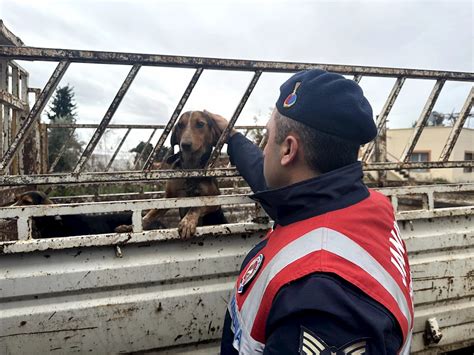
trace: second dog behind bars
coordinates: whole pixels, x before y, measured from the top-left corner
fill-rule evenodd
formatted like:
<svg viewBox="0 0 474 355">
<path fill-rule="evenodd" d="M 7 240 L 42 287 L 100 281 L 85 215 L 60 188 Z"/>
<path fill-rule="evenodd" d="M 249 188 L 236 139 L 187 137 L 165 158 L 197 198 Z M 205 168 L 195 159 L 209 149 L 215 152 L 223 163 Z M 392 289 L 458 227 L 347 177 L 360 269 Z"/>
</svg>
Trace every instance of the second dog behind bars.
<svg viewBox="0 0 474 355">
<path fill-rule="evenodd" d="M 166 163 L 172 169 L 203 169 L 220 135 L 220 132 L 211 118 L 202 111 L 190 111 L 182 114 L 172 131 L 171 140 L 171 146 L 179 145 L 179 152 L 166 159 Z M 207 225 L 222 224 L 227 222 L 220 206 L 202 206 L 202 207 L 180 208 L 180 215 L 181 219 L 178 226 L 178 232 L 181 238 L 188 238 L 195 235 L 197 225 Z M 204 177 L 202 178 L 174 179 L 167 181 L 165 198 L 206 196 L 220 195 L 216 178 Z M 152 209 L 144 216 L 142 221 L 144 230 L 152 229 L 152 225 L 166 213 L 167 209 Z M 121 225 L 116 228 L 116 233 L 132 232 L 132 225 Z"/>
</svg>

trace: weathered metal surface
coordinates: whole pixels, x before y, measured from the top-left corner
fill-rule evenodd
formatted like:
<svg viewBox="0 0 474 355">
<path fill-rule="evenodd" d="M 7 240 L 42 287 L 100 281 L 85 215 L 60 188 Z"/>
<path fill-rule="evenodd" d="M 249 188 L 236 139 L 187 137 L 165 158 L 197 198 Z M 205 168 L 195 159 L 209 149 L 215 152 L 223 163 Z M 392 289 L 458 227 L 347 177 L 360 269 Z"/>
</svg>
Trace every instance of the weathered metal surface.
<svg viewBox="0 0 474 355">
<path fill-rule="evenodd" d="M 223 146 L 227 141 L 228 136 L 230 132 L 233 128 L 249 97 L 256 85 L 263 71 L 256 71 L 249 84 L 239 103 L 232 116 L 227 126 L 223 131 L 221 135 L 206 164 L 206 169 L 213 167 L 219 156 Z"/>
<path fill-rule="evenodd" d="M 8 127 L 9 123 L 9 106 L 4 104 L 0 104 L 0 136 L 1 144 L 0 149 L 3 154 L 7 150 L 9 143 L 8 137 L 9 135 Z M 8 61 L 4 60 L 0 60 L 0 89 L 4 92 L 8 92 L 8 88 L 9 80 L 8 81 L 9 73 L 9 68 Z"/>
<path fill-rule="evenodd" d="M 48 158 L 49 154 L 48 153 L 48 132 L 46 127 L 45 124 L 40 123 L 38 124 L 39 132 L 39 137 L 38 146 L 40 153 L 40 173 L 42 174 L 46 174 L 48 170 L 48 164 L 49 166 Z"/>
<path fill-rule="evenodd" d="M 108 109 L 98 127 L 94 133 L 87 146 L 84 150 L 73 171 L 74 174 L 77 174 L 83 171 L 84 167 L 102 136 L 107 128 L 108 125 L 126 93 L 137 74 L 141 66 L 136 64 L 131 68 L 131 69 L 121 86 Z"/>
<path fill-rule="evenodd" d="M 22 100 L 17 97 L 19 96 L 15 96 L 9 93 L 4 90 L 0 90 L 0 103 L 8 106 L 17 110 L 25 110 L 26 106 L 26 105 Z"/>
<path fill-rule="evenodd" d="M 55 61 L 67 60 L 73 62 L 107 64 L 121 64 L 125 65 L 136 64 L 147 66 L 167 66 L 189 68 L 195 68 L 249 71 L 261 70 L 268 72 L 293 72 L 308 69 L 318 68 L 338 73 L 350 75 L 401 77 L 424 79 L 442 79 L 458 81 L 474 81 L 474 73 L 400 68 L 357 66 L 311 63 L 279 62 L 197 57 L 128 53 L 62 49 L 27 47 L 8 47 L 0 46 L 0 58 L 24 60 Z"/>
<path fill-rule="evenodd" d="M 39 96 L 20 129 L 18 133 L 11 143 L 4 155 L 0 163 L 0 172 L 4 172 L 11 162 L 14 156 L 26 138 L 32 127 L 34 122 L 35 122 L 46 105 L 57 85 L 66 71 L 70 63 L 67 61 L 61 61 L 56 68 Z"/>
<path fill-rule="evenodd" d="M 405 78 L 399 77 L 396 81 L 380 113 L 377 118 L 377 130 L 380 134 L 380 132 L 386 125 L 386 121 L 389 114 L 396 100 L 405 81 Z M 369 161 L 370 157 L 373 152 L 374 144 L 375 146 L 375 141 L 370 141 L 367 146 L 362 157 L 362 161 L 366 162 Z"/>
<path fill-rule="evenodd" d="M 444 85 L 445 81 L 444 79 L 438 79 L 435 84 L 432 90 L 416 124 L 413 134 L 408 143 L 399 161 L 408 162 L 422 132 L 426 124 L 434 106 L 439 95 Z"/>
<path fill-rule="evenodd" d="M 2 20 L 0 20 L 0 46 L 23 46 L 24 44 L 21 39 L 11 32 L 4 24 Z"/>
<path fill-rule="evenodd" d="M 108 163 L 105 171 L 108 172 L 110 169 L 115 159 L 124 143 L 129 134 L 131 130 L 131 128 L 128 128 L 126 132 L 122 138 L 119 144 L 113 154 L 109 162 Z"/>
<path fill-rule="evenodd" d="M 19 206 L 5 207 L 0 210 L 0 218 L 6 218 L 35 216 L 37 217 L 42 216 L 69 215 L 85 213 L 119 212 L 124 211 L 139 211 L 154 208 L 158 209 L 183 208 L 197 206 L 209 206 L 227 204 L 241 204 L 254 202 L 246 195 L 218 195 L 214 196 L 209 196 L 176 198 L 127 201 L 101 202 L 69 204 L 61 205 L 47 205 Z"/>
<path fill-rule="evenodd" d="M 195 70 L 195 72 L 184 92 L 175 109 L 170 119 L 164 129 L 161 135 L 153 149 L 144 165 L 143 170 L 149 170 L 152 166 L 156 156 L 163 146 L 165 141 L 175 124 L 184 106 L 192 92 L 203 71 L 202 67 Z"/>
<path fill-rule="evenodd" d="M 220 178 L 228 178 L 241 176 L 235 168 L 216 168 L 211 170 L 204 170 L 200 169 L 192 170 L 168 170 L 137 172 L 139 171 L 115 172 L 87 172 L 79 174 L 59 174 L 61 173 L 25 176 L 16 176 L 8 175 L 0 176 L 0 186 L 35 185 L 65 184 L 108 183 L 126 184 L 131 182 L 150 181 L 165 180 L 179 178 L 222 177 Z M 474 161 L 455 161 L 443 162 L 433 161 L 435 162 L 401 163 L 390 162 L 384 163 L 372 163 L 364 166 L 364 171 L 376 171 L 385 170 L 445 168 L 474 167 Z"/>
<path fill-rule="evenodd" d="M 0 258 L 0 287 L 3 291 L 0 297 L 0 353 L 57 352 L 91 351 L 97 353 L 113 353 L 152 350 L 158 351 L 178 347 L 193 349 L 203 342 L 214 341 L 215 348 L 206 346 L 206 354 L 217 350 L 228 298 L 243 258 L 253 245 L 259 242 L 269 225 L 245 225 L 239 224 L 226 226 L 198 227 L 198 237 L 187 241 L 179 240 L 176 230 L 147 232 L 121 235 L 119 239 L 112 235 L 99 239 L 108 245 L 85 248 L 88 242 L 93 245 L 99 241 L 80 237 L 62 238 L 64 243 L 76 243 L 81 240 L 83 244 L 72 249 L 52 250 L 48 245 L 48 240 L 38 240 L 12 244 L 20 247 L 34 242 L 38 251 L 28 254 L 28 261 L 18 262 L 18 254 L 4 255 Z M 433 349 L 440 351 L 447 347 L 472 343 L 472 331 L 474 324 L 472 297 L 474 245 L 473 215 L 466 216 L 444 216 L 432 218 L 413 218 L 399 223 L 411 260 L 415 297 L 415 312 L 413 353 L 423 353 L 425 348 L 422 338 L 427 318 L 436 317 L 444 337 Z M 114 245 L 119 245 L 122 255 L 117 258 Z"/>
<path fill-rule="evenodd" d="M 134 129 L 164 129 L 167 125 L 143 124 L 110 124 L 106 127 L 109 129 L 123 129 L 127 128 Z M 84 128 L 97 129 L 100 124 L 90 124 L 68 123 L 54 123 L 52 124 L 46 124 L 47 128 L 53 128 L 51 129 L 60 128 L 76 128 L 74 129 Z M 234 127 L 237 129 L 262 129 L 266 126 L 259 125 L 239 125 Z"/>
<path fill-rule="evenodd" d="M 447 141 L 443 149 L 439 159 L 441 161 L 448 161 L 449 158 L 463 127 L 466 120 L 470 112 L 473 105 L 474 99 L 474 87 L 472 87 L 468 96 L 462 108 L 458 118 L 455 122 L 453 126 Z"/>
</svg>

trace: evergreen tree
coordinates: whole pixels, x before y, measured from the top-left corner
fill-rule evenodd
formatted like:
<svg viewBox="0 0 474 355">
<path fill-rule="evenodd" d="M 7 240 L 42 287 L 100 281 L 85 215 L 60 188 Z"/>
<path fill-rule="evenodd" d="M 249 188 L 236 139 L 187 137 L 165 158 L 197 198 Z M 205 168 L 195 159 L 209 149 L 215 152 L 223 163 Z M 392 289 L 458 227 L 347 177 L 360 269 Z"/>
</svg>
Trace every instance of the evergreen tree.
<svg viewBox="0 0 474 355">
<path fill-rule="evenodd" d="M 153 145 L 149 143 L 146 143 L 142 141 L 140 141 L 138 145 L 130 150 L 130 152 L 132 152 L 136 153 L 134 161 L 134 163 L 136 163 L 138 158 L 139 158 L 143 150 L 143 154 L 138 165 L 139 167 L 143 167 L 146 161 L 151 153 L 153 149 Z M 163 160 L 163 159 L 170 150 L 172 148 L 168 147 L 164 147 L 164 145 L 156 155 L 154 160 L 155 162 L 159 162 Z"/>
<path fill-rule="evenodd" d="M 67 172 L 72 170 L 77 162 L 82 151 L 82 146 L 75 132 L 72 136 L 73 128 L 53 128 L 48 130 L 48 157 L 50 166 L 54 162 L 60 151 L 62 146 L 68 141 L 67 148 L 58 162 L 54 169 L 55 172 Z M 57 89 L 49 108 L 47 115 L 51 123 L 55 124 L 66 123 L 75 123 L 77 114 L 75 111 L 77 107 L 74 101 L 74 92 L 71 86 L 67 85 Z"/>
</svg>

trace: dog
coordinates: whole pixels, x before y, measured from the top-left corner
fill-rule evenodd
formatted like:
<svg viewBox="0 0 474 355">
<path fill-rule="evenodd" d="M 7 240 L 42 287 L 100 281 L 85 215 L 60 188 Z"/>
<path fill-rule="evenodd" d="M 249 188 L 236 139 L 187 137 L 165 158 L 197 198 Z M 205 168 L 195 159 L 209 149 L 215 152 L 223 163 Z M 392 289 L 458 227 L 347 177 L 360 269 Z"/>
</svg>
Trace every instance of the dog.
<svg viewBox="0 0 474 355">
<path fill-rule="evenodd" d="M 172 147 L 179 145 L 179 152 L 169 157 L 165 163 L 171 169 L 203 169 L 209 157 L 221 134 L 213 119 L 202 111 L 190 111 L 182 114 L 173 129 L 170 141 Z M 211 225 L 227 223 L 220 206 L 202 206 L 204 207 L 180 208 L 180 214 L 181 219 L 178 226 L 178 232 L 181 238 L 187 239 L 194 235 L 198 225 Z M 165 198 L 205 196 L 212 196 L 220 194 L 216 178 L 205 177 L 194 179 L 178 179 L 168 180 L 165 191 Z M 168 211 L 165 209 L 152 209 L 142 218 L 143 230 L 149 230 L 154 223 Z M 116 232 L 132 232 L 132 226 L 123 225 L 116 228 Z"/>
<path fill-rule="evenodd" d="M 120 213 L 93 215 L 94 214 L 78 215 L 46 216 L 42 217 L 33 217 L 33 236 L 36 238 L 49 238 L 75 236 L 83 235 L 98 234 L 114 233 L 116 226 L 122 224 L 130 224 L 132 220 L 132 212 L 120 212 Z M 11 206 L 53 205 L 54 204 L 44 192 L 40 191 L 29 191 L 15 196 L 15 201 Z M 155 225 L 155 227 L 161 227 L 161 225 Z"/>
</svg>

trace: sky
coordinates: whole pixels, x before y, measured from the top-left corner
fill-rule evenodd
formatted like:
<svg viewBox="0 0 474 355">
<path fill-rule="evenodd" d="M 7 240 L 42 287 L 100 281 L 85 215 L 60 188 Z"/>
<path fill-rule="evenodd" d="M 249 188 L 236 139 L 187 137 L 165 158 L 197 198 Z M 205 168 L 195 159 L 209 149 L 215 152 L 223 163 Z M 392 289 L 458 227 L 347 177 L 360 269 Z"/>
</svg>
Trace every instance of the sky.
<svg viewBox="0 0 474 355">
<path fill-rule="evenodd" d="M 0 0 L 0 17 L 8 28 L 28 46 L 40 47 L 129 52 L 244 59 L 392 67 L 472 72 L 474 68 L 473 1 L 427 1 L 376 1 L 312 1 L 306 0 L 202 1 L 114 1 L 100 0 L 62 1 Z M 162 124 L 167 122 L 194 71 L 189 69 L 142 67 L 111 123 Z M 59 85 L 71 84 L 74 88 L 77 105 L 78 122 L 99 123 L 131 67 L 126 65 L 105 65 L 72 63 Z M 183 111 L 205 109 L 231 117 L 253 73 L 222 71 L 204 71 Z M 432 80 L 409 80 L 405 84 L 389 117 L 389 128 L 409 127 L 418 117 L 434 84 Z M 278 96 L 280 86 L 291 74 L 268 74 L 264 73 L 238 120 L 239 124 L 251 124 L 256 117 L 258 124 L 265 124 Z M 434 109 L 441 112 L 459 112 L 473 83 L 447 82 Z M 380 111 L 395 79 L 387 78 L 363 78 L 360 83 L 376 114 Z M 43 88 L 57 63 L 20 61 L 21 65 L 30 72 L 30 86 Z M 135 141 L 147 139 L 150 131 L 132 133 L 125 146 L 132 147 Z M 108 145 L 115 145 L 120 136 L 112 134 Z M 84 140 L 94 132 L 80 134 Z"/>
</svg>

